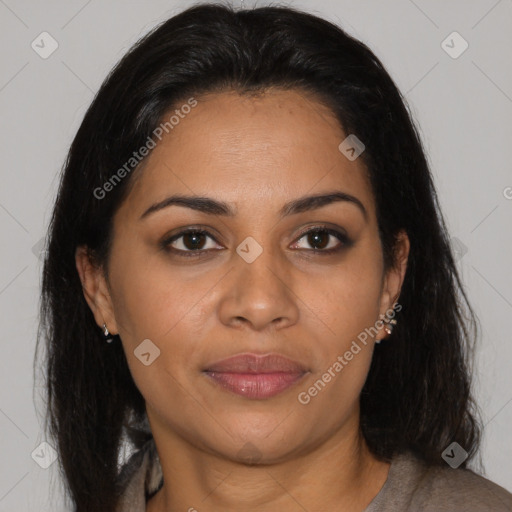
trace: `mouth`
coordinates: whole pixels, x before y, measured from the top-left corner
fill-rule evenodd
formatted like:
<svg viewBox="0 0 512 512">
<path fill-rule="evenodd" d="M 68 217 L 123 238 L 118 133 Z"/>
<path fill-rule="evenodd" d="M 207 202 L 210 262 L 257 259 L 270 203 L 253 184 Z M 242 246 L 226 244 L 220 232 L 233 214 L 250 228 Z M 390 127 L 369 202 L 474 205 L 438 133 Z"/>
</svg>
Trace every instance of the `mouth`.
<svg viewBox="0 0 512 512">
<path fill-rule="evenodd" d="M 207 377 L 226 390 L 249 399 L 266 399 L 278 395 L 291 387 L 303 378 L 309 371 L 301 364 L 278 354 L 260 355 L 246 353 L 216 362 L 207 366 L 203 371 Z"/>
</svg>

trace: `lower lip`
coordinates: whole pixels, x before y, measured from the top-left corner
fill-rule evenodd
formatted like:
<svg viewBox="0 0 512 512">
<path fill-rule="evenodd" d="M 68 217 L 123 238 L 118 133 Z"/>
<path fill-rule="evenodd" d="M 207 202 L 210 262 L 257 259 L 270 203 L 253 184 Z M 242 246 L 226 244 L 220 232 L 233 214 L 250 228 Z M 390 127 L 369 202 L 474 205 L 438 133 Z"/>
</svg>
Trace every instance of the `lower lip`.
<svg viewBox="0 0 512 512">
<path fill-rule="evenodd" d="M 292 386 L 302 378 L 306 374 L 300 373 L 287 373 L 283 372 L 255 374 L 243 373 L 211 372 L 204 372 L 211 378 L 227 390 L 250 399 L 264 399 L 272 397 L 281 393 Z"/>
</svg>

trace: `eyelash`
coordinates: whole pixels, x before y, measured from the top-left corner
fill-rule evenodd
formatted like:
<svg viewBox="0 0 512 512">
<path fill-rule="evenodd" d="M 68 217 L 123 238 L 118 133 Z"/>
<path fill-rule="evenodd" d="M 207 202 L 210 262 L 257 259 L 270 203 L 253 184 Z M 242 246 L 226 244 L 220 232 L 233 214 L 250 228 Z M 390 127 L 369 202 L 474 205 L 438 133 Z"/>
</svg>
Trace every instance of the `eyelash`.
<svg viewBox="0 0 512 512">
<path fill-rule="evenodd" d="M 201 249 L 197 250 L 186 250 L 176 249 L 169 247 L 171 243 L 188 234 L 205 235 L 209 237 L 217 243 L 220 243 L 211 234 L 209 231 L 201 228 L 189 228 L 176 234 L 169 238 L 163 239 L 160 245 L 162 249 L 177 255 L 180 257 L 200 257 L 205 253 L 211 250 L 217 250 L 215 249 L 205 250 Z M 341 243 L 339 246 L 327 250 L 323 249 L 310 249 L 308 250 L 321 255 L 331 255 L 351 246 L 352 242 L 344 233 L 328 227 L 326 226 L 316 226 L 306 231 L 302 232 L 296 240 L 298 241 L 308 234 L 317 232 L 324 233 L 333 236 L 338 239 Z"/>
</svg>

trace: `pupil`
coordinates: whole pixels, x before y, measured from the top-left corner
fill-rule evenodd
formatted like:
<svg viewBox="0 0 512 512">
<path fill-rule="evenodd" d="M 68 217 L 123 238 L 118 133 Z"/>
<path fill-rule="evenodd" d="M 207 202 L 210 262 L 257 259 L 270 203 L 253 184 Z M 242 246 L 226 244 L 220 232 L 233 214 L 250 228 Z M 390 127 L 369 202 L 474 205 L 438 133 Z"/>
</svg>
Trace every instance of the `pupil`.
<svg viewBox="0 0 512 512">
<path fill-rule="evenodd" d="M 201 248 L 202 246 L 199 242 L 198 244 L 198 239 L 203 236 L 201 233 L 188 233 L 184 235 L 184 244 L 187 248 L 188 249 L 194 249 Z M 190 241 L 191 242 L 191 246 L 189 246 Z"/>
<path fill-rule="evenodd" d="M 324 231 L 316 231 L 318 232 L 311 233 L 307 236 L 309 237 L 308 242 L 313 247 L 321 249 L 327 246 L 327 242 L 328 236 L 326 236 L 326 232 Z M 321 242 L 322 238 L 324 238 L 324 243 Z M 319 245 L 321 246 L 319 247 L 315 247 Z"/>
</svg>

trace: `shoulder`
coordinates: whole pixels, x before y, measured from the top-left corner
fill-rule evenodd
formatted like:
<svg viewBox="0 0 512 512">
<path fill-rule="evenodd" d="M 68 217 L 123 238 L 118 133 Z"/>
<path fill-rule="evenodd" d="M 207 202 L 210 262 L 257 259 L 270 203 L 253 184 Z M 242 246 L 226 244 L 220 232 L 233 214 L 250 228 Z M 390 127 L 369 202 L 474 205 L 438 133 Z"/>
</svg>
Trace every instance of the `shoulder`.
<svg viewBox="0 0 512 512">
<path fill-rule="evenodd" d="M 502 487 L 468 469 L 453 469 L 448 466 L 429 466 L 411 453 L 407 453 L 396 456 L 393 460 L 389 471 L 388 478 L 384 486 L 365 512 L 381 512 L 405 510 L 419 512 L 456 512 L 461 511 L 484 512 L 488 511 L 499 512 L 512 512 L 512 494 Z"/>
<path fill-rule="evenodd" d="M 448 467 L 429 467 L 425 472 L 419 488 L 415 494 L 415 501 L 429 511 L 427 504 L 433 511 L 432 504 L 436 503 L 445 507 L 450 507 L 449 510 L 500 511 L 512 511 L 512 494 L 502 487 L 468 469 L 454 469 Z"/>
</svg>

